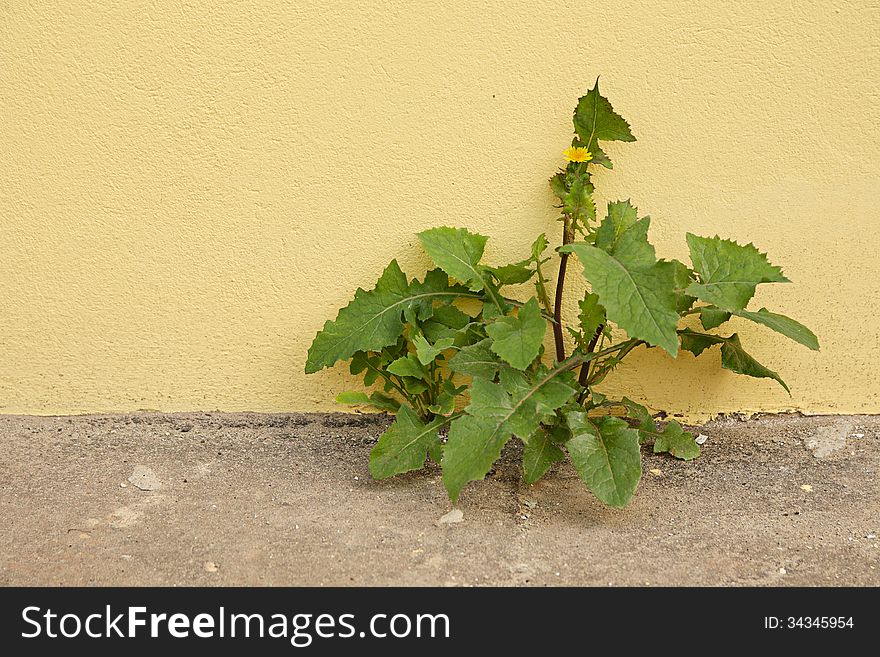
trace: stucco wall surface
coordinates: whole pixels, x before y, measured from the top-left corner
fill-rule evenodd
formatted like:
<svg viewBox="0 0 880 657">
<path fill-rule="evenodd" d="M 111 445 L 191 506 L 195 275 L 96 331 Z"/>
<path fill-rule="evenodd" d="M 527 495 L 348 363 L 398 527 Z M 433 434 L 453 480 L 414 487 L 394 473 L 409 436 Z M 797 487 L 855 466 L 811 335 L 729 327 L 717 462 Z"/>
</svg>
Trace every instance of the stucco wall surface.
<svg viewBox="0 0 880 657">
<path fill-rule="evenodd" d="M 793 397 L 771 382 L 719 371 L 718 355 L 672 360 L 657 350 L 638 354 L 608 385 L 660 408 L 694 417 L 722 411 L 878 412 L 880 348 L 880 150 L 877 72 L 880 68 L 880 4 L 866 1 L 733 2 L 609 1 L 598 3 L 531 0 L 382 2 L 93 1 L 72 3 L 0 3 L 0 412 L 45 414 L 138 410 L 330 410 L 336 392 L 351 386 L 344 367 L 307 377 L 302 370 L 312 336 L 360 286 L 370 287 L 392 256 L 412 275 L 428 266 L 413 234 L 436 224 L 463 226 L 490 236 L 487 261 L 499 263 L 523 257 L 536 233 L 558 229 L 546 180 L 561 163 L 574 103 L 601 73 L 603 91 L 631 123 L 639 142 L 608 145 L 616 168 L 596 175 L 599 199 L 629 198 L 653 218 L 651 236 L 661 256 L 686 258 L 685 231 L 756 242 L 794 282 L 760 290 L 755 301 L 810 324 L 824 345 L 819 355 L 756 326 L 734 323 L 751 352 L 788 380 Z"/>
</svg>

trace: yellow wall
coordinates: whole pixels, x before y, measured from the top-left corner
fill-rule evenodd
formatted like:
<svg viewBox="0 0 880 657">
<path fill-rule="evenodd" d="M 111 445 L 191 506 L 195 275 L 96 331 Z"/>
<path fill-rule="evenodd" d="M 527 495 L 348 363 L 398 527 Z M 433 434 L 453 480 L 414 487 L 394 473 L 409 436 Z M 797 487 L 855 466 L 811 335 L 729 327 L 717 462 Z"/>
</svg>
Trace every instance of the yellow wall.
<svg viewBox="0 0 880 657">
<path fill-rule="evenodd" d="M 880 15 L 876 3 L 847 1 L 644 2 L 472 1 L 364 2 L 149 2 L 96 0 L 88 3 L 0 3 L 0 412 L 52 414 L 145 409 L 330 410 L 335 393 L 350 386 L 343 367 L 308 377 L 302 372 L 307 348 L 316 331 L 360 285 L 369 287 L 392 256 L 414 275 L 426 267 L 413 233 L 438 224 L 462 226 L 490 235 L 489 262 L 522 257 L 536 233 L 557 230 L 546 179 L 561 162 L 575 101 L 601 73 L 603 91 L 633 126 L 639 142 L 608 146 L 617 168 L 596 176 L 601 198 L 629 198 L 653 217 L 652 238 L 662 256 L 684 258 L 684 231 L 756 241 L 795 283 L 762 290 L 754 302 L 797 317 L 814 328 L 824 347 L 819 355 L 759 327 L 737 326 L 754 355 L 779 370 L 793 388 L 793 398 L 772 383 L 719 371 L 717 354 L 673 362 L 661 353 L 640 354 L 611 384 L 657 407 L 697 416 L 723 411 L 879 412 L 880 385 L 880 160 L 878 91 Z"/>
</svg>

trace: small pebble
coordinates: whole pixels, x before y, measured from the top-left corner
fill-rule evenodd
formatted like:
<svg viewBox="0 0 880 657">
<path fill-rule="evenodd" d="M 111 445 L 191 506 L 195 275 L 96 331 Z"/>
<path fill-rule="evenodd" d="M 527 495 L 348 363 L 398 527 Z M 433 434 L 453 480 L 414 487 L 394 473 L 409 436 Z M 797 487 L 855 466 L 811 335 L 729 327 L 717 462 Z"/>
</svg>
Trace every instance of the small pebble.
<svg viewBox="0 0 880 657">
<path fill-rule="evenodd" d="M 459 523 L 463 521 L 463 512 L 458 509 L 452 509 L 452 510 L 440 517 L 437 522 L 438 525 L 447 524 Z"/>
</svg>

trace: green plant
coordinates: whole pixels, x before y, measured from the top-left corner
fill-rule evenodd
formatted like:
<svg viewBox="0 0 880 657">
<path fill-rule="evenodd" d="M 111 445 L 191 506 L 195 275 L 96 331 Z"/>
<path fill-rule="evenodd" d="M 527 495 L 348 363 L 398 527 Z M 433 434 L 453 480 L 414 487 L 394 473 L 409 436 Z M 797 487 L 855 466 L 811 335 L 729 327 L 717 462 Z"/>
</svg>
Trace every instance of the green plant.
<svg viewBox="0 0 880 657">
<path fill-rule="evenodd" d="M 692 264 L 658 258 L 647 238 L 649 223 L 628 200 L 608 203 L 606 217 L 597 222 L 590 166 L 613 167 L 600 141 L 635 141 L 629 125 L 600 93 L 597 85 L 578 101 L 573 120 L 575 136 L 565 154 L 569 163 L 549 180 L 561 210 L 562 238 L 553 300 L 548 289 L 548 241 L 543 233 L 535 241 L 527 259 L 494 268 L 481 262 L 487 238 L 462 228 L 438 227 L 418 234 L 420 242 L 436 266 L 421 280 L 410 280 L 393 260 L 372 290 L 358 289 L 352 302 L 324 325 L 309 349 L 306 372 L 313 372 L 350 358 L 350 373 L 363 376 L 365 387 L 380 382 L 384 392 L 346 392 L 337 397 L 339 402 L 370 405 L 397 415 L 370 454 L 370 471 L 377 480 L 424 467 L 428 457 L 442 465 L 444 485 L 454 503 L 466 483 L 484 478 L 512 436 L 523 442 L 524 481 L 534 483 L 567 453 L 583 482 L 605 504 L 623 507 L 633 495 L 641 475 L 640 444 L 653 444 L 653 451 L 688 460 L 701 453 L 693 436 L 672 420 L 660 430 L 645 407 L 627 398 L 611 401 L 596 389 L 633 349 L 658 347 L 675 357 L 681 348 L 697 355 L 720 344 L 722 367 L 743 375 L 772 378 L 789 391 L 778 374 L 757 362 L 744 350 L 736 333 L 725 336 L 708 332 L 735 316 L 757 322 L 812 349 L 818 349 L 817 336 L 798 322 L 765 309 L 746 310 L 758 284 L 788 281 L 751 243 L 744 246 L 723 238 L 686 235 Z M 577 319 L 568 327 L 562 314 L 566 267 L 573 254 L 581 262 L 590 290 L 580 302 Z M 533 280 L 537 294 L 523 303 L 506 295 L 503 288 Z M 678 326 L 683 318 L 698 314 L 703 331 Z M 554 353 L 545 358 L 544 341 L 548 326 L 552 328 Z M 565 331 L 573 338 L 573 353 L 566 353 Z M 465 391 L 471 393 L 468 406 L 457 403 Z"/>
</svg>

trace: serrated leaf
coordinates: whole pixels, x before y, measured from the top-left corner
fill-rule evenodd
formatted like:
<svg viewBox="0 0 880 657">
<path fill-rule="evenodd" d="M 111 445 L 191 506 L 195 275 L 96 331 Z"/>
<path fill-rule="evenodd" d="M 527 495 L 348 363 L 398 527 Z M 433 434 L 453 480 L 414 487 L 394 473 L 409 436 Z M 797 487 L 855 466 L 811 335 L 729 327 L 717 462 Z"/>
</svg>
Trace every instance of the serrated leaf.
<svg viewBox="0 0 880 657">
<path fill-rule="evenodd" d="M 763 325 L 813 350 L 819 350 L 819 344 L 816 335 L 805 326 L 795 320 L 783 315 L 771 312 L 764 307 L 755 312 L 746 310 L 736 311 L 733 314 Z"/>
<path fill-rule="evenodd" d="M 743 310 L 754 294 L 758 284 L 773 282 L 788 282 L 780 268 L 770 264 L 766 256 L 751 244 L 741 245 L 733 241 L 718 237 L 710 238 L 701 237 L 688 233 L 686 237 L 694 269 L 699 275 L 700 281 L 692 283 L 687 289 L 688 293 L 723 310 Z"/>
<path fill-rule="evenodd" d="M 504 316 L 497 319 L 493 323 L 486 326 L 486 332 L 492 340 L 490 347 L 492 351 L 514 367 L 521 370 L 526 368 L 537 356 L 542 345 L 546 331 L 546 321 L 542 316 L 537 300 L 533 297 L 520 308 L 516 317 Z"/>
<path fill-rule="evenodd" d="M 563 201 L 568 192 L 565 181 L 565 172 L 561 171 L 550 178 L 549 183 L 553 194 L 561 201 Z"/>
<path fill-rule="evenodd" d="M 628 417 L 637 423 L 637 429 L 640 435 L 640 442 L 644 442 L 652 437 L 657 431 L 656 424 L 649 412 L 644 406 L 624 396 L 621 403 L 626 409 Z"/>
<path fill-rule="evenodd" d="M 439 418 L 427 424 L 421 421 L 416 412 L 407 405 L 402 405 L 391 427 L 382 435 L 370 454 L 369 469 L 372 476 L 376 479 L 382 479 L 405 472 L 420 469 L 424 466 L 429 450 L 433 444 L 439 442 L 439 430 L 446 420 Z"/>
<path fill-rule="evenodd" d="M 462 348 L 449 362 L 449 367 L 455 372 L 462 375 L 483 378 L 491 380 L 499 370 L 502 365 L 498 357 L 490 348 L 491 340 L 487 339 L 472 345 Z"/>
<path fill-rule="evenodd" d="M 542 233 L 533 243 L 531 249 L 532 259 L 536 261 L 540 260 L 541 256 L 548 246 L 548 242 L 546 238 L 546 235 Z"/>
<path fill-rule="evenodd" d="M 523 467 L 524 481 L 530 485 L 541 479 L 553 464 L 564 459 L 564 454 L 548 432 L 543 428 L 539 428 L 529 439 L 523 450 Z"/>
<path fill-rule="evenodd" d="M 725 337 L 691 331 L 690 329 L 684 329 L 679 332 L 682 348 L 698 356 L 706 349 L 716 344 L 721 344 L 722 362 L 722 367 L 737 373 L 758 378 L 770 378 L 776 381 L 790 394 L 789 388 L 778 374 L 762 365 L 746 352 L 742 347 L 738 334 Z"/>
<path fill-rule="evenodd" d="M 444 449 L 441 463 L 443 472 L 443 482 L 452 502 L 456 503 L 462 489 L 468 482 L 482 480 L 500 456 L 502 449 L 511 437 L 511 433 L 505 430 L 504 425 L 469 415 L 464 415 L 451 423 L 448 439 Z"/>
<path fill-rule="evenodd" d="M 435 360 L 443 351 L 452 347 L 454 343 L 454 337 L 449 337 L 441 338 L 433 344 L 429 343 L 423 335 L 416 335 L 413 339 L 413 344 L 416 349 L 416 356 L 421 365 L 427 365 Z"/>
<path fill-rule="evenodd" d="M 471 322 L 471 317 L 454 306 L 450 304 L 441 304 L 434 308 L 434 311 L 430 319 L 422 322 L 421 329 L 425 337 L 429 342 L 434 343 L 441 339 L 448 337 L 454 337 L 457 333 Z"/>
<path fill-rule="evenodd" d="M 607 214 L 597 230 L 595 246 L 607 251 L 611 252 L 623 234 L 638 221 L 637 208 L 632 205 L 630 200 L 623 201 L 609 202 Z"/>
<path fill-rule="evenodd" d="M 696 332 L 689 329 L 681 329 L 679 333 L 681 344 L 681 348 L 697 356 L 701 355 L 704 350 L 718 344 L 723 344 L 727 338 L 715 335 Z"/>
<path fill-rule="evenodd" d="M 679 423 L 672 419 L 656 437 L 653 449 L 654 453 L 668 453 L 677 458 L 684 460 L 691 460 L 698 457 L 701 452 L 700 446 L 696 443 L 693 435 L 689 432 L 684 431 Z"/>
<path fill-rule="evenodd" d="M 438 227 L 419 233 L 418 237 L 424 248 L 435 264 L 450 276 L 467 285 L 474 291 L 481 291 L 485 284 L 482 268 L 479 264 L 483 254 L 487 238 L 481 235 L 472 233 L 462 228 Z"/>
<path fill-rule="evenodd" d="M 584 338 L 588 340 L 592 339 L 599 329 L 605 322 L 605 308 L 600 304 L 598 295 L 587 292 L 584 299 L 579 302 L 580 313 L 579 314 L 580 327 Z"/>
<path fill-rule="evenodd" d="M 676 328 L 679 319 L 674 292 L 674 272 L 671 263 L 656 261 L 653 247 L 646 241 L 650 218 L 644 217 L 622 233 L 611 253 L 586 243 L 573 243 L 560 248 L 561 252 L 570 251 L 576 253 L 584 268 L 584 275 L 591 283 L 592 289 L 606 310 L 607 318 L 625 330 L 631 338 L 637 338 L 661 347 L 673 356 L 677 355 L 678 343 Z"/>
<path fill-rule="evenodd" d="M 426 370 L 414 354 L 409 354 L 390 363 L 386 368 L 389 373 L 402 377 L 411 377 L 420 379 L 427 374 Z"/>
<path fill-rule="evenodd" d="M 624 397 L 621 403 L 627 410 L 627 417 L 635 421 L 640 443 L 654 441 L 655 447 L 655 453 L 662 451 L 669 452 L 678 458 L 686 460 L 699 456 L 700 451 L 694 440 L 693 435 L 682 430 L 680 425 L 674 421 L 670 421 L 663 430 L 659 430 L 653 418 L 644 406 Z M 687 445 L 688 438 L 692 446 Z M 656 448 L 659 440 L 660 449 Z"/>
<path fill-rule="evenodd" d="M 594 420 L 581 412 L 572 412 L 567 414 L 568 425 L 572 432 L 572 438 L 565 444 L 578 475 L 596 497 L 609 506 L 623 507 L 631 500 L 641 476 L 641 466 L 638 431 L 630 428 L 622 419 L 607 416 Z"/>
<path fill-rule="evenodd" d="M 312 373 L 333 365 L 338 361 L 350 358 L 358 351 L 377 351 L 394 344 L 403 333 L 404 327 L 401 317 L 404 311 L 416 306 L 431 305 L 434 301 L 447 300 L 463 296 L 476 297 L 458 286 L 450 286 L 446 276 L 440 272 L 427 275 L 424 282 L 413 281 L 410 285 L 395 260 L 387 267 L 372 291 L 358 289 L 353 300 L 344 308 L 340 310 L 335 320 L 326 322 L 322 330 L 318 332 L 309 350 L 305 369 L 306 373 Z"/>
<path fill-rule="evenodd" d="M 612 169 L 612 164 L 599 145 L 599 140 L 633 142 L 635 139 L 626 120 L 614 111 L 609 101 L 599 93 L 598 77 L 595 85 L 586 95 L 580 98 L 574 114 L 574 127 L 581 145 L 586 148 L 593 156 L 592 161 Z"/>
<path fill-rule="evenodd" d="M 677 260 L 671 260 L 674 275 L 675 289 L 676 309 L 679 314 L 685 313 L 692 308 L 696 300 L 696 298 L 687 294 L 686 290 L 694 280 L 694 274 L 685 264 Z"/>
<path fill-rule="evenodd" d="M 715 307 L 705 307 L 700 309 L 700 320 L 702 327 L 706 330 L 710 330 L 719 326 L 730 319 L 731 315 L 730 312 L 721 310 Z"/>
<path fill-rule="evenodd" d="M 605 394 L 593 391 L 591 391 L 590 396 L 590 404 L 594 407 L 598 405 L 602 404 L 606 401 L 607 397 Z M 579 410 L 577 409 L 570 409 L 573 410 Z"/>
<path fill-rule="evenodd" d="M 512 285 L 519 284 L 529 281 L 536 271 L 527 266 L 530 260 L 527 260 L 522 262 L 510 264 L 499 267 L 491 267 L 487 268 L 495 277 L 500 285 Z"/>
<path fill-rule="evenodd" d="M 502 370 L 499 384 L 475 377 L 471 389 L 471 402 L 466 410 L 468 414 L 452 423 L 443 459 L 443 480 L 452 501 L 456 501 L 462 487 L 469 481 L 482 479 L 500 455 L 501 450 L 513 433 L 525 442 L 537 430 L 542 420 L 552 415 L 554 410 L 566 403 L 576 392 L 574 377 L 560 365 L 552 370 L 540 367 L 530 379 L 524 373 L 508 368 Z"/>
<path fill-rule="evenodd" d="M 575 178 L 571 185 L 570 190 L 566 193 L 562 199 L 563 203 L 563 212 L 571 217 L 577 225 L 586 226 L 588 222 L 596 219 L 596 208 L 592 197 L 593 191 L 593 185 L 590 183 L 587 175 L 583 175 Z"/>
<path fill-rule="evenodd" d="M 568 372 L 561 374 L 542 367 L 530 376 L 509 368 L 501 370 L 499 383 L 494 383 L 485 379 L 474 378 L 471 389 L 471 403 L 466 409 L 469 414 L 501 424 L 524 441 L 535 432 L 542 421 L 551 419 L 555 410 L 565 404 L 577 392 L 574 377 Z"/>
</svg>

